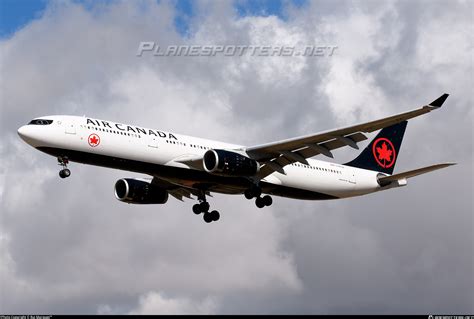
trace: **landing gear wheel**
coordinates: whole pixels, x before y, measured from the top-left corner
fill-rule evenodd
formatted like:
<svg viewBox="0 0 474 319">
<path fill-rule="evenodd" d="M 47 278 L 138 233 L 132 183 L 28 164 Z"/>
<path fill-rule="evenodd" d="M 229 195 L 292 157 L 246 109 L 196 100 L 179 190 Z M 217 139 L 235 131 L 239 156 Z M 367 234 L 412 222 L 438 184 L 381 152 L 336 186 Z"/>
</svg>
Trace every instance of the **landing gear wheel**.
<svg viewBox="0 0 474 319">
<path fill-rule="evenodd" d="M 249 200 L 253 198 L 254 196 L 253 192 L 249 189 L 248 189 L 246 190 L 245 190 L 244 194 L 245 198 Z"/>
<path fill-rule="evenodd" d="M 270 206 L 272 203 L 273 202 L 271 197 L 269 195 L 265 195 L 262 199 L 263 199 L 263 202 L 265 206 Z"/>
<path fill-rule="evenodd" d="M 56 159 L 58 160 L 58 165 L 60 165 L 63 169 L 59 172 L 59 176 L 64 179 L 65 178 L 69 177 L 71 174 L 70 170 L 68 168 L 67 170 L 67 165 L 69 162 L 67 156 L 60 156 Z"/>
<path fill-rule="evenodd" d="M 68 169 L 64 169 L 59 172 L 59 176 L 62 178 L 66 178 L 70 176 L 71 174 L 70 170 Z"/>
<path fill-rule="evenodd" d="M 208 212 L 209 208 L 210 208 L 210 204 L 207 202 L 202 202 L 199 204 L 201 212 Z"/>
<path fill-rule="evenodd" d="M 198 215 L 202 213 L 200 206 L 200 204 L 196 204 L 194 205 L 193 205 L 192 209 L 194 213 L 194 214 Z"/>
<path fill-rule="evenodd" d="M 220 219 L 220 215 L 218 211 L 215 210 L 213 211 L 210 213 L 209 213 L 211 216 L 213 221 L 218 221 Z"/>
<path fill-rule="evenodd" d="M 206 223 L 210 223 L 214 220 L 213 219 L 212 213 L 204 213 L 204 214 L 203 218 Z"/>
<path fill-rule="evenodd" d="M 258 197 L 255 202 L 256 206 L 259 208 L 263 208 L 265 205 L 264 199 L 260 197 Z"/>
<path fill-rule="evenodd" d="M 247 199 L 258 198 L 262 193 L 261 189 L 257 186 L 255 185 L 251 187 L 244 191 L 244 195 Z"/>
</svg>

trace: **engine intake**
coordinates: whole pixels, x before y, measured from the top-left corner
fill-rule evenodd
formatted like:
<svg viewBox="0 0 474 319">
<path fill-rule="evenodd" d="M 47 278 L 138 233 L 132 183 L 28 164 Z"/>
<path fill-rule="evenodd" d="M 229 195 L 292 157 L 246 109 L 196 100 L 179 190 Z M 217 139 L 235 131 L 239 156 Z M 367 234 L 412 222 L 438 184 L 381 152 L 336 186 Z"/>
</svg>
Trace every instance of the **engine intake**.
<svg viewBox="0 0 474 319">
<path fill-rule="evenodd" d="M 217 175 L 230 176 L 253 176 L 259 171 L 260 167 L 258 162 L 250 158 L 235 152 L 215 149 L 216 150 L 209 150 L 204 154 L 203 165 L 206 172 Z"/>
<path fill-rule="evenodd" d="M 148 182 L 142 180 L 134 179 L 119 179 L 115 184 L 115 197 L 119 200 L 123 202 L 137 204 L 163 204 L 167 202 L 168 198 L 168 192 Z"/>
</svg>

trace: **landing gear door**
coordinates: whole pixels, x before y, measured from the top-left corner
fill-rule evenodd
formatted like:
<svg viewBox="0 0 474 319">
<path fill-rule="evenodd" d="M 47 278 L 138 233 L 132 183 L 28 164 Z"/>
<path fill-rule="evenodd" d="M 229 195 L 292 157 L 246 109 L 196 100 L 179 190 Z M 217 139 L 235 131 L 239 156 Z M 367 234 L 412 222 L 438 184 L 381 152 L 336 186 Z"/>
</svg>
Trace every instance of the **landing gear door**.
<svg viewBox="0 0 474 319">
<path fill-rule="evenodd" d="M 66 122 L 64 123 L 65 127 L 65 134 L 70 134 L 75 135 L 76 133 L 76 129 L 74 123 L 70 123 Z"/>
</svg>

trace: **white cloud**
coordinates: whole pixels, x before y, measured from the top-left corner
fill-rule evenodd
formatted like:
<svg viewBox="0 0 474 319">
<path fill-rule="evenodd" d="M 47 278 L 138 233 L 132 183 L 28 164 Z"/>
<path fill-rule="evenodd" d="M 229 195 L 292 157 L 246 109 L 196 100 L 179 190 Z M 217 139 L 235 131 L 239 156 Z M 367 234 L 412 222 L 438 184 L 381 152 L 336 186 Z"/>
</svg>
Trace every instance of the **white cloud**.
<svg viewBox="0 0 474 319">
<path fill-rule="evenodd" d="M 402 3 L 359 3 L 343 8 L 333 4 L 313 2 L 301 9 L 292 8 L 287 22 L 274 17 L 237 17 L 230 2 L 198 2 L 197 15 L 191 22 L 193 33 L 189 39 L 181 38 L 173 29 L 174 10 L 169 2 L 116 2 L 86 10 L 78 3 L 54 3 L 46 15 L 0 43 L 1 96 L 0 193 L 1 312 L 18 313 L 318 313 L 431 313 L 472 312 L 472 116 L 472 68 L 470 34 L 472 3 L 451 4 L 440 11 L 438 5 L 407 6 Z M 114 200 L 112 186 L 117 178 L 137 175 L 72 163 L 72 177 L 66 181 L 58 179 L 55 159 L 35 151 L 18 139 L 16 129 L 35 116 L 47 114 L 83 114 L 186 134 L 245 144 L 254 144 L 313 132 L 408 109 L 429 101 L 445 91 L 452 93 L 443 109 L 410 123 L 399 160 L 399 170 L 445 161 L 459 160 L 460 166 L 414 180 L 406 188 L 350 200 L 326 202 L 304 202 L 275 198 L 273 207 L 261 211 L 240 196 L 214 196 L 210 203 L 222 212 L 220 222 L 208 225 L 191 212 L 192 202 L 181 203 L 171 199 L 165 206 L 128 206 Z M 200 58 L 135 56 L 139 41 L 156 41 L 162 44 L 296 44 L 326 44 L 339 46 L 333 58 Z M 338 162 L 356 156 L 352 150 L 336 153 Z"/>
<path fill-rule="evenodd" d="M 216 306 L 214 301 L 208 298 L 200 303 L 197 303 L 191 300 L 184 298 L 166 298 L 157 292 L 150 292 L 140 297 L 138 307 L 130 312 L 130 314 L 146 315 L 153 314 L 169 315 L 188 314 L 214 314 Z"/>
<path fill-rule="evenodd" d="M 361 67 L 384 55 L 387 49 L 392 49 L 398 42 L 398 34 L 396 30 L 400 28 L 397 23 L 390 24 L 390 29 L 386 28 L 389 21 L 397 20 L 392 3 L 387 2 L 385 6 L 378 5 L 376 10 L 365 11 L 357 7 L 352 9 L 349 16 L 342 22 L 338 16 L 326 19 L 325 27 L 327 31 L 334 34 L 333 42 L 339 45 L 337 53 L 330 61 L 330 70 L 321 85 L 322 92 L 328 96 L 330 106 L 335 114 L 340 126 L 355 121 L 365 121 L 392 113 L 390 102 L 386 98 L 383 89 L 370 72 Z"/>
</svg>

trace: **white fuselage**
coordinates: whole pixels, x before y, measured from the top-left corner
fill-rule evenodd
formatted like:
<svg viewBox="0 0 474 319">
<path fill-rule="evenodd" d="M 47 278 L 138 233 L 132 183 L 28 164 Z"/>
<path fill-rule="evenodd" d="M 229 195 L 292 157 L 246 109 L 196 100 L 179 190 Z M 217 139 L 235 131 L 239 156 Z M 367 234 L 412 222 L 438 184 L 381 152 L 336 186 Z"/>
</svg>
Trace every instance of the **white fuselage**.
<svg viewBox="0 0 474 319">
<path fill-rule="evenodd" d="M 76 116 L 46 116 L 53 122 L 46 125 L 30 124 L 19 128 L 18 133 L 28 144 L 53 156 L 67 155 L 73 161 L 144 173 L 161 178 L 179 186 L 190 187 L 201 179 L 211 178 L 210 174 L 179 162 L 180 159 L 195 158 L 203 155 L 208 149 L 242 150 L 244 146 L 225 143 L 135 126 Z M 297 190 L 327 195 L 334 198 L 341 198 L 361 195 L 384 189 L 377 182 L 378 172 L 317 160 L 309 159 L 307 165 L 296 163 L 283 167 L 286 175 L 276 172 L 260 180 L 272 187 L 294 190 L 288 193 L 275 191 L 275 195 L 297 198 L 307 198 L 305 196 L 293 195 Z M 211 191 L 240 194 L 244 191 L 241 184 L 232 182 L 232 178 L 214 179 L 219 184 Z"/>
</svg>

